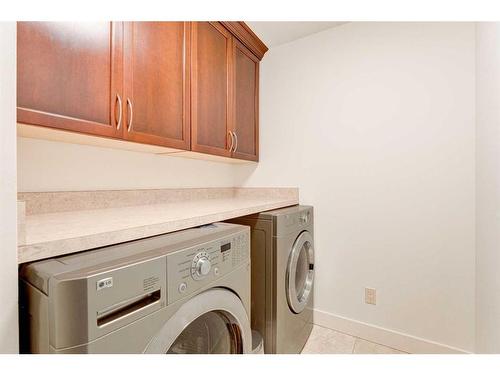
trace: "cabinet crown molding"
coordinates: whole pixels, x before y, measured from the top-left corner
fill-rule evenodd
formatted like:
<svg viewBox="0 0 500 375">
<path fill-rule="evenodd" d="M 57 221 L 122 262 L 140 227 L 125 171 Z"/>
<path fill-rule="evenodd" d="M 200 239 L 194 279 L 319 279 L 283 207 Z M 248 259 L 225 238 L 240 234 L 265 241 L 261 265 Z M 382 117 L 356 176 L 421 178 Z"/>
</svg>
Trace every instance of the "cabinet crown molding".
<svg viewBox="0 0 500 375">
<path fill-rule="evenodd" d="M 268 48 L 260 39 L 250 28 L 245 22 L 239 21 L 222 21 L 221 23 L 242 43 L 261 61 L 263 57 L 268 50 Z"/>
</svg>

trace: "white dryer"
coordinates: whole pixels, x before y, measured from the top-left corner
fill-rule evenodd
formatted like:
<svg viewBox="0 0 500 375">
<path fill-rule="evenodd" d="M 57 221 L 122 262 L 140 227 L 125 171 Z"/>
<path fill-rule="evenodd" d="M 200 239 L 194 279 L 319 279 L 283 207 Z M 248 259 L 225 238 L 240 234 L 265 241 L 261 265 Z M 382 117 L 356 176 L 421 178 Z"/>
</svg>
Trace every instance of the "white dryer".
<svg viewBox="0 0 500 375">
<path fill-rule="evenodd" d="M 35 262 L 20 267 L 21 330 L 22 352 L 45 353 L 250 353 L 252 349 L 250 321 L 250 244 L 248 227 L 224 223 L 219 223 L 206 226 L 130 242 L 68 256 Z"/>
</svg>

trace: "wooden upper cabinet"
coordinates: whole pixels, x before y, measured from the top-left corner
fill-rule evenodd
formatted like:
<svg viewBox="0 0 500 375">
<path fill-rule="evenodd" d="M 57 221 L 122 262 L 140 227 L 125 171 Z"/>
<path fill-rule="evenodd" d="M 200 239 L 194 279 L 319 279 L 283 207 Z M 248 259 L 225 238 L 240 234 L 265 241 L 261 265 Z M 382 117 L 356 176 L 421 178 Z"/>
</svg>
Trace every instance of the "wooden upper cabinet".
<svg viewBox="0 0 500 375">
<path fill-rule="evenodd" d="M 237 158 L 256 161 L 258 160 L 258 100 L 259 68 L 259 61 L 240 41 L 234 41 L 234 99 L 235 97 L 233 130 L 235 141 L 233 156 Z"/>
<path fill-rule="evenodd" d="M 117 129 L 119 113 L 117 94 L 122 92 L 122 23 L 99 22 L 95 23 L 43 22 L 19 22 L 17 29 L 18 46 L 17 53 L 17 90 L 18 122 L 70 130 L 91 134 L 115 137 L 121 133 Z"/>
<path fill-rule="evenodd" d="M 80 133 L 128 140 L 128 141 L 241 159 L 257 161 L 259 152 L 258 123 L 259 62 L 268 49 L 245 23 L 232 21 L 214 22 L 19 22 L 17 29 L 17 121 L 21 123 L 62 129 Z"/>
<path fill-rule="evenodd" d="M 145 143 L 183 149 L 190 149 L 190 143 L 190 22 L 125 22 L 124 27 L 124 82 L 123 101 L 124 125 L 123 130 L 125 139 Z"/>
<path fill-rule="evenodd" d="M 219 22 L 192 22 L 192 53 L 191 120 L 192 124 L 191 141 L 191 150 L 221 156 L 231 156 L 231 139 L 229 132 L 232 127 L 232 75 L 231 71 L 232 63 L 232 36 Z"/>
</svg>

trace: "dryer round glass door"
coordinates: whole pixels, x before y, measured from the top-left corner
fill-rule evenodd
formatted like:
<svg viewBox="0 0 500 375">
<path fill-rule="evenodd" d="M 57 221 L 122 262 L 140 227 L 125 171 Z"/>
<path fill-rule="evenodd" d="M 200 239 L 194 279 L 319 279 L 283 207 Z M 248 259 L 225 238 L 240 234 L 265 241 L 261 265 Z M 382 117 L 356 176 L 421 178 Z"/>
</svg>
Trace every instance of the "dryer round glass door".
<svg viewBox="0 0 500 375">
<path fill-rule="evenodd" d="M 249 317 L 241 301 L 236 294 L 226 289 L 214 288 L 199 294 L 185 302 L 163 326 L 146 348 L 145 353 L 192 354 L 227 354 L 250 353 L 252 343 Z"/>
<path fill-rule="evenodd" d="M 304 310 L 311 296 L 314 277 L 314 256 L 313 239 L 311 235 L 308 231 L 304 231 L 299 235 L 295 241 L 289 256 L 286 278 L 286 291 L 289 308 L 294 312 L 298 314 Z"/>
</svg>

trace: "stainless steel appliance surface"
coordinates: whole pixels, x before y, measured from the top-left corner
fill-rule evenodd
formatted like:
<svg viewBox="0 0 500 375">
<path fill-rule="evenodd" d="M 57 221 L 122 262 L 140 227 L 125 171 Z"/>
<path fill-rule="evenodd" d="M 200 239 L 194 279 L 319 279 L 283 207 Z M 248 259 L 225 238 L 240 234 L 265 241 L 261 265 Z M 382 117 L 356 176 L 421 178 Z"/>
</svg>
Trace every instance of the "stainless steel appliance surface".
<svg viewBox="0 0 500 375">
<path fill-rule="evenodd" d="M 34 353 L 252 353 L 252 334 L 250 326 L 250 231 L 246 226 L 223 223 L 216 223 L 205 226 L 42 261 L 23 265 L 20 269 L 20 321 L 22 344 L 20 351 Z"/>
<path fill-rule="evenodd" d="M 252 295 L 251 299 L 252 311 L 251 327 L 264 337 L 264 348 L 266 353 L 300 353 L 304 346 L 312 330 L 313 314 L 314 247 L 313 234 L 313 206 L 293 206 L 231 220 L 229 222 L 251 226 Z"/>
</svg>

